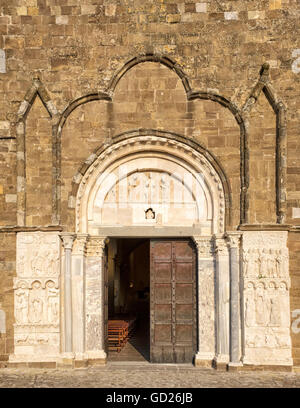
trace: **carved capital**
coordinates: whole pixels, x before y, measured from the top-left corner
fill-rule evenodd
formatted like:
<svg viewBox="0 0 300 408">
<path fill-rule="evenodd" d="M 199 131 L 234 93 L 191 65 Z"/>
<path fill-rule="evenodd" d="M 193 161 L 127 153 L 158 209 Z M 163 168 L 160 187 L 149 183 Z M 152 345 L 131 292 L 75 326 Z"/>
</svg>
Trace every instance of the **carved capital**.
<svg viewBox="0 0 300 408">
<path fill-rule="evenodd" d="M 90 236 L 87 243 L 87 256 L 95 256 L 102 257 L 104 252 L 106 241 L 106 237 L 94 237 Z"/>
<path fill-rule="evenodd" d="M 224 256 L 228 255 L 228 247 L 225 239 L 221 236 L 216 236 L 215 234 L 214 239 L 214 251 L 216 255 L 220 256 Z"/>
<path fill-rule="evenodd" d="M 74 241 L 73 255 L 86 255 L 88 237 L 88 234 L 77 234 L 75 242 Z"/>
<path fill-rule="evenodd" d="M 203 237 L 195 236 L 194 235 L 193 240 L 197 248 L 198 256 L 199 258 L 203 257 L 207 257 L 211 256 L 213 252 L 212 250 L 212 246 L 211 237 Z"/>
<path fill-rule="evenodd" d="M 225 237 L 231 249 L 232 248 L 239 248 L 240 246 L 240 242 L 242 234 L 238 232 L 233 232 L 229 233 L 226 233 Z"/>
<path fill-rule="evenodd" d="M 65 250 L 70 249 L 70 250 L 72 249 L 74 240 L 75 240 L 76 234 L 70 233 L 64 233 L 60 234 L 60 236 L 61 239 Z"/>
</svg>

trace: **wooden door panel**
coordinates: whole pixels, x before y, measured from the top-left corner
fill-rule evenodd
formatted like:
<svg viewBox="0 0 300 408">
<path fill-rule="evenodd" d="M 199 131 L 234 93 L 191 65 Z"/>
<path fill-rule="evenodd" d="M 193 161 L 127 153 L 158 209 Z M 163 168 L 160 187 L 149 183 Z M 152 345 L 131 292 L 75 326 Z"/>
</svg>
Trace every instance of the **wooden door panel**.
<svg viewBox="0 0 300 408">
<path fill-rule="evenodd" d="M 188 346 L 191 342 L 193 326 L 192 324 L 177 324 L 176 327 L 176 344 L 184 343 L 188 343 Z"/>
<path fill-rule="evenodd" d="M 188 321 L 192 322 L 193 318 L 193 305 L 180 304 L 176 304 L 175 312 L 176 314 L 176 322 L 187 321 Z"/>
<path fill-rule="evenodd" d="M 163 304 L 171 302 L 172 294 L 172 288 L 171 284 L 155 284 L 155 303 L 158 304 Z"/>
<path fill-rule="evenodd" d="M 166 343 L 168 346 L 172 340 L 172 325 L 170 324 L 155 324 L 154 335 L 154 339 L 156 344 L 159 345 L 159 343 Z"/>
<path fill-rule="evenodd" d="M 150 356 L 152 362 L 173 363 L 177 363 L 192 362 L 196 349 L 196 294 L 195 251 L 189 240 L 152 240 L 150 246 L 151 272 L 151 290 L 150 300 L 151 304 L 150 345 Z"/>
<path fill-rule="evenodd" d="M 193 247 L 189 245 L 188 246 L 186 241 L 174 241 L 173 244 L 174 250 L 174 254 L 176 259 L 186 259 L 191 260 L 193 257 Z"/>
<path fill-rule="evenodd" d="M 172 320 L 172 308 L 171 304 L 165 305 L 155 304 L 155 312 L 154 314 L 155 322 L 159 323 L 160 322 L 165 322 L 170 323 Z"/>
<path fill-rule="evenodd" d="M 176 286 L 176 303 L 185 303 L 192 304 L 193 302 L 193 284 L 187 284 L 177 283 Z"/>
<path fill-rule="evenodd" d="M 160 245 L 156 246 L 155 251 L 153 254 L 155 260 L 163 259 L 167 259 L 171 260 L 172 256 L 172 242 L 165 242 L 161 241 Z"/>
<path fill-rule="evenodd" d="M 188 263 L 176 262 L 175 272 L 175 276 L 176 282 L 192 282 L 193 278 L 193 271 L 191 267 L 191 263 Z"/>
<path fill-rule="evenodd" d="M 158 262 L 156 263 L 155 274 L 155 281 L 158 282 L 170 282 L 172 277 L 172 266 L 171 262 L 167 263 L 165 262 Z"/>
</svg>

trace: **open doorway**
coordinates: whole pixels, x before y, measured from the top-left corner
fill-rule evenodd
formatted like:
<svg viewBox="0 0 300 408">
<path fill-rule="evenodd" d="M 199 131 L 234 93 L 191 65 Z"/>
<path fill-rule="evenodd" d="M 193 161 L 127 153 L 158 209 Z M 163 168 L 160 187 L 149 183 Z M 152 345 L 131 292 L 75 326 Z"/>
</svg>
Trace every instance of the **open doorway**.
<svg viewBox="0 0 300 408">
<path fill-rule="evenodd" d="M 107 347 L 109 361 L 149 361 L 150 353 L 150 239 L 135 239 L 110 239 L 108 246 L 108 342 Z"/>
</svg>

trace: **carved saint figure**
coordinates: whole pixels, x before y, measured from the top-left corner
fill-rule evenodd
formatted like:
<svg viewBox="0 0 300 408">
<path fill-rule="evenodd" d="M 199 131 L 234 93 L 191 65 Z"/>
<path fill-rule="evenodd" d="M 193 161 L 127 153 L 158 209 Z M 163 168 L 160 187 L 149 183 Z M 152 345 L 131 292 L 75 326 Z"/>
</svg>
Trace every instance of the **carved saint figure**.
<svg viewBox="0 0 300 408">
<path fill-rule="evenodd" d="M 280 324 L 280 306 L 279 299 L 276 297 L 270 299 L 270 312 L 269 325 L 274 326 L 279 326 Z"/>
<path fill-rule="evenodd" d="M 262 295 L 258 295 L 256 301 L 256 323 L 259 325 L 264 325 L 265 321 L 265 308 L 263 295 L 261 294 Z"/>
<path fill-rule="evenodd" d="M 276 253 L 275 259 L 275 263 L 276 277 L 280 277 L 281 276 L 282 262 L 282 258 L 279 250 L 277 250 Z"/>
<path fill-rule="evenodd" d="M 267 259 L 267 276 L 270 277 L 274 277 L 276 275 L 275 260 L 274 255 L 272 250 L 270 248 L 269 253 Z"/>
<path fill-rule="evenodd" d="M 250 256 L 248 251 L 244 250 L 243 253 L 243 259 L 244 275 L 246 277 L 250 276 L 248 275 L 249 267 Z"/>
<path fill-rule="evenodd" d="M 23 290 L 19 289 L 16 293 L 16 304 L 15 308 L 16 312 L 15 318 L 16 316 L 16 322 L 19 324 L 26 324 L 28 320 L 28 299 L 25 290 Z"/>
<path fill-rule="evenodd" d="M 52 281 L 48 281 L 46 285 L 47 293 L 47 319 L 49 323 L 54 323 L 58 322 L 59 310 L 58 289 L 55 288 L 55 283 Z"/>
<path fill-rule="evenodd" d="M 246 325 L 249 327 L 251 327 L 255 325 L 255 302 L 253 296 L 253 294 L 249 294 L 246 299 L 245 315 Z"/>
<path fill-rule="evenodd" d="M 161 195 L 162 202 L 166 202 L 170 201 L 167 199 L 169 198 L 168 195 L 168 176 L 167 174 L 162 174 L 160 182 L 161 194 Z"/>
<path fill-rule="evenodd" d="M 30 298 L 31 315 L 31 319 L 30 319 L 32 323 L 39 323 L 42 321 L 43 317 L 43 306 L 42 293 L 41 284 L 39 281 L 35 281 L 32 285 L 32 290 Z"/>
<path fill-rule="evenodd" d="M 268 254 L 266 249 L 262 249 L 264 250 L 259 250 L 259 261 L 260 259 L 259 267 L 260 265 L 259 271 L 259 275 L 262 276 L 268 276 Z"/>
<path fill-rule="evenodd" d="M 255 249 L 249 249 L 247 253 L 249 258 L 248 262 L 247 275 L 248 277 L 253 276 L 257 276 L 258 274 L 258 258 L 257 253 Z"/>
<path fill-rule="evenodd" d="M 43 275 L 42 274 L 44 262 L 44 257 L 41 249 L 37 249 L 35 250 L 34 250 L 31 263 L 31 267 L 34 275 L 39 276 Z"/>
<path fill-rule="evenodd" d="M 45 252 L 43 270 L 48 273 L 46 274 L 49 276 L 54 276 L 58 274 L 58 259 L 56 254 L 51 252 L 48 249 L 46 253 Z"/>
<path fill-rule="evenodd" d="M 255 250 L 255 248 L 252 253 L 253 259 L 253 276 L 257 276 L 260 275 L 261 271 L 261 259 L 259 250 Z"/>
<path fill-rule="evenodd" d="M 130 203 L 134 203 L 138 202 L 139 199 L 138 176 L 137 174 L 133 174 L 131 178 L 129 180 L 128 186 L 129 192 L 128 196 L 129 200 Z"/>
</svg>

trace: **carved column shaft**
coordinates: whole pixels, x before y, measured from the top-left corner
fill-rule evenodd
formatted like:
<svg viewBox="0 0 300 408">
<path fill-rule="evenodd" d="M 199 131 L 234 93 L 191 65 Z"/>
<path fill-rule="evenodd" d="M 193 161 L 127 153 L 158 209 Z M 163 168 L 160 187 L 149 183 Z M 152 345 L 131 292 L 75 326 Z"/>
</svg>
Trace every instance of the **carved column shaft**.
<svg viewBox="0 0 300 408">
<path fill-rule="evenodd" d="M 198 344 L 197 353 L 195 357 L 195 365 L 203 365 L 203 361 L 211 361 L 214 356 L 215 345 L 214 343 L 215 337 L 214 316 L 214 265 L 211 240 L 211 237 L 198 237 L 196 236 L 193 238 L 196 245 L 197 251 L 198 278 L 197 280 L 198 288 L 197 287 L 198 294 Z"/>
<path fill-rule="evenodd" d="M 72 344 L 72 298 L 71 265 L 72 249 L 73 243 L 75 236 L 74 234 L 61 234 L 61 237 L 65 251 L 64 279 L 64 321 L 65 337 L 64 352 L 71 353 L 73 345 Z"/>
<path fill-rule="evenodd" d="M 76 359 L 82 359 L 85 348 L 85 290 L 86 256 L 86 249 L 88 234 L 77 234 L 72 253 L 72 302 L 73 306 L 72 317 L 73 349 Z"/>
<path fill-rule="evenodd" d="M 240 363 L 239 339 L 240 333 L 239 301 L 239 277 L 240 273 L 239 268 L 240 263 L 239 260 L 239 249 L 240 233 L 233 233 L 231 234 L 227 234 L 230 250 L 230 364 L 235 365 Z"/>
<path fill-rule="evenodd" d="M 105 290 L 106 278 L 104 275 L 104 261 L 105 241 L 106 237 L 90 237 L 88 241 L 87 250 L 86 288 L 86 351 L 88 355 L 88 358 L 106 359 L 105 346 L 105 313 L 107 306 L 105 303 Z"/>
<path fill-rule="evenodd" d="M 216 301 L 217 323 L 217 354 L 216 359 L 217 363 L 228 363 L 229 355 L 228 317 L 228 301 L 229 295 L 228 291 L 229 287 L 229 276 L 228 253 L 228 249 L 224 238 L 220 237 L 215 237 L 216 270 Z"/>
</svg>

